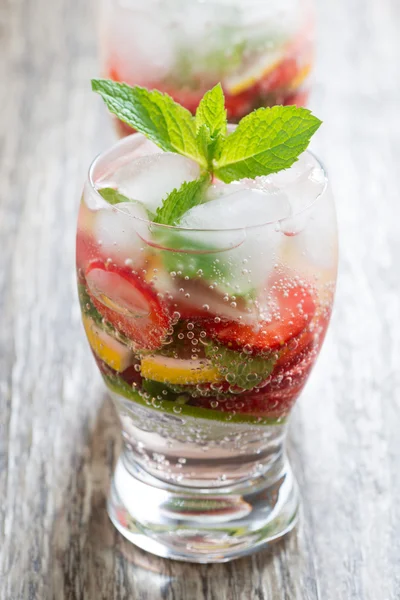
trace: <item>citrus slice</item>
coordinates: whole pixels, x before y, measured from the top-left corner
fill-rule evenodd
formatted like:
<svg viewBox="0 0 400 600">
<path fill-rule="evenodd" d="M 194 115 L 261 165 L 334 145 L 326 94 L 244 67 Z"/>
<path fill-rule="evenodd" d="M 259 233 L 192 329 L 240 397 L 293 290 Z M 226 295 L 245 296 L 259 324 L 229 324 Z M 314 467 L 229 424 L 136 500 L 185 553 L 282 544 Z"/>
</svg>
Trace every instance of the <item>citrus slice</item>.
<svg viewBox="0 0 400 600">
<path fill-rule="evenodd" d="M 268 75 L 278 66 L 283 59 L 284 55 L 284 48 L 280 48 L 269 52 L 261 57 L 255 62 L 250 65 L 246 70 L 238 74 L 227 77 L 223 83 L 227 92 L 232 95 L 237 95 L 243 92 Z"/>
<path fill-rule="evenodd" d="M 204 359 L 192 360 L 179 359 L 157 355 L 150 355 L 144 357 L 141 362 L 141 372 L 143 377 L 154 381 L 179 385 L 193 385 L 203 383 L 214 383 L 222 381 L 223 379 L 218 370 L 212 365 L 210 361 Z"/>
<path fill-rule="evenodd" d="M 92 319 L 83 315 L 83 324 L 90 345 L 94 353 L 111 368 L 118 372 L 122 372 L 132 364 L 134 357 L 130 349 L 120 342 L 95 325 Z"/>
<path fill-rule="evenodd" d="M 290 84 L 290 88 L 293 90 L 297 90 L 304 82 L 310 74 L 312 69 L 312 63 L 308 63 L 301 67 L 294 79 L 292 80 Z"/>
</svg>

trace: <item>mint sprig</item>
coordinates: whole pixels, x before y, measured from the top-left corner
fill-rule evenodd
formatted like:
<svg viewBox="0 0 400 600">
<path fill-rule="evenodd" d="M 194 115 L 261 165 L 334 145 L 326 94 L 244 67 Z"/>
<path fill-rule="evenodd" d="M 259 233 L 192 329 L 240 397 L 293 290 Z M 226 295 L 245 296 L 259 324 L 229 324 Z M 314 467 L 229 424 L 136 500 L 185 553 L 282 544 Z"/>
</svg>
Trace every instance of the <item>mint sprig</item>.
<svg viewBox="0 0 400 600">
<path fill-rule="evenodd" d="M 226 183 L 242 179 L 268 175 L 291 167 L 308 145 L 311 138 L 322 123 L 309 110 L 292 106 L 279 106 L 257 109 L 242 119 L 234 132 L 227 134 L 227 124 L 223 90 L 219 84 L 206 93 L 200 102 L 195 116 L 167 95 L 155 90 L 150 91 L 142 87 L 131 87 L 126 84 L 102 79 L 92 81 L 92 89 L 100 94 L 112 113 L 152 141 L 165 151 L 178 153 L 197 162 L 207 174 L 194 182 L 185 183 L 178 189 L 171 192 L 156 213 L 155 223 L 175 225 L 187 210 L 204 200 L 205 187 L 214 175 Z M 117 203 L 119 198 L 107 192 L 112 202 Z"/>
<path fill-rule="evenodd" d="M 185 212 L 203 201 L 204 194 L 204 190 L 208 185 L 210 181 L 210 177 L 207 172 L 198 179 L 190 182 L 184 182 L 179 189 L 175 189 L 164 199 L 163 203 L 157 210 L 154 219 L 155 223 L 167 225 L 176 225 Z"/>
</svg>

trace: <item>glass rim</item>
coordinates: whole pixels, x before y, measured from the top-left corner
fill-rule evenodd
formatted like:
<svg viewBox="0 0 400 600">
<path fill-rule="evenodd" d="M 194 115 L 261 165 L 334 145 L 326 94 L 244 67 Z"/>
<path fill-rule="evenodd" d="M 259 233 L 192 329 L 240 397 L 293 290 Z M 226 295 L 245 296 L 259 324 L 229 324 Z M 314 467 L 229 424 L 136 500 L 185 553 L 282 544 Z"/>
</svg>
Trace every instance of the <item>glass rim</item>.
<svg viewBox="0 0 400 600">
<path fill-rule="evenodd" d="M 234 232 L 252 230 L 279 224 L 280 225 L 290 221 L 302 215 L 312 208 L 326 193 L 328 185 L 328 179 L 327 172 L 323 163 L 311 150 L 307 149 L 301 154 L 308 154 L 313 157 L 317 164 L 321 169 L 324 176 L 324 183 L 320 192 L 307 204 L 299 210 L 283 218 L 264 222 L 260 224 L 250 225 L 241 227 L 219 228 L 193 228 L 162 224 L 156 223 L 150 219 L 144 219 L 128 213 L 118 208 L 118 204 L 112 205 L 112 209 L 120 213 L 126 217 L 146 224 L 152 227 L 184 232 Z M 119 140 L 106 149 L 95 156 L 90 165 L 88 170 L 87 177 L 91 190 L 100 202 L 110 206 L 104 199 L 99 192 L 94 182 L 93 173 L 99 161 L 106 158 L 108 154 L 121 146 L 127 145 L 134 137 L 148 138 L 139 132 L 135 132 Z M 291 188 L 301 176 L 301 174 L 289 184 Z M 140 202 L 141 201 L 133 199 L 132 201 Z"/>
</svg>

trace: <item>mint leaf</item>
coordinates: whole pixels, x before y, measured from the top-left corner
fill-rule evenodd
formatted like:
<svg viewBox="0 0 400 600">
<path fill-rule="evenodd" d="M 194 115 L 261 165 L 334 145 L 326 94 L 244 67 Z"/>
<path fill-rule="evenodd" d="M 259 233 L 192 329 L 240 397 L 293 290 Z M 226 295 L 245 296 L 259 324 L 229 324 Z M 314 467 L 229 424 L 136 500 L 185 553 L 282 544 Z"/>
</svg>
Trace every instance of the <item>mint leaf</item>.
<svg viewBox="0 0 400 600">
<path fill-rule="evenodd" d="M 227 119 L 225 105 L 225 100 L 221 84 L 219 82 L 215 87 L 210 90 L 204 95 L 197 108 L 195 119 L 197 133 L 204 124 L 209 128 L 211 138 L 214 138 L 219 135 L 225 135 L 227 127 Z"/>
<path fill-rule="evenodd" d="M 242 119 L 234 132 L 227 137 L 220 156 L 214 163 L 215 174 L 218 178 L 227 183 L 244 178 L 252 178 L 277 172 L 290 167 L 307 147 L 312 136 L 321 124 L 320 120 L 313 116 L 309 110 L 292 106 L 276 106 L 271 108 L 260 108 Z"/>
<path fill-rule="evenodd" d="M 201 296 L 211 292 L 207 289 L 210 281 L 214 286 L 217 295 L 212 302 L 216 302 L 219 295 L 235 295 L 237 299 L 242 299 L 247 308 L 249 302 L 253 302 L 255 298 L 255 291 L 251 284 L 244 277 L 240 278 L 237 267 L 230 257 L 230 252 L 226 252 L 221 246 L 220 238 L 205 236 L 204 232 L 195 230 L 191 231 L 183 229 L 167 227 L 154 228 L 153 235 L 157 245 L 159 254 L 163 262 L 164 267 L 167 272 L 181 272 L 180 278 L 188 278 L 200 284 L 202 279 L 206 290 L 198 289 L 195 293 Z M 186 288 L 190 284 L 182 282 Z"/>
<path fill-rule="evenodd" d="M 213 141 L 210 134 L 210 131 L 207 125 L 202 124 L 198 130 L 196 137 L 196 141 L 199 152 L 204 156 L 207 161 L 208 168 L 211 168 L 211 162 L 214 155 L 211 148 Z"/>
<path fill-rule="evenodd" d="M 224 143 L 227 129 L 227 119 L 225 105 L 225 100 L 221 84 L 218 84 L 205 94 L 198 106 L 195 119 L 196 123 L 197 138 L 198 148 L 202 155 L 206 157 L 210 170 L 212 170 L 212 160 L 219 157 Z"/>
<path fill-rule="evenodd" d="M 118 191 L 113 188 L 100 188 L 96 190 L 109 204 L 114 205 L 125 202 L 128 202 L 140 204 L 146 209 L 149 220 L 154 220 L 154 215 L 144 204 L 137 200 L 132 199 L 125 196 Z"/>
<path fill-rule="evenodd" d="M 103 79 L 92 79 L 92 89 L 101 95 L 110 111 L 123 121 L 144 135 L 165 151 L 178 153 L 194 160 L 204 167 L 207 167 L 207 162 L 204 156 L 199 152 L 196 140 L 196 129 L 195 120 L 189 111 L 174 101 L 171 97 L 156 90 L 151 91 L 139 86 L 131 87 L 126 84 Z"/>
<path fill-rule="evenodd" d="M 231 280 L 231 268 L 226 262 L 219 260 L 220 256 L 218 248 L 215 253 L 210 252 L 209 244 L 200 242 L 199 236 L 186 235 L 183 230 L 170 229 L 165 231 L 156 231 L 156 236 L 157 242 L 165 248 L 159 251 L 165 268 L 169 273 L 181 271 L 183 278 L 195 279 L 199 279 L 199 271 L 206 281 L 218 282 L 219 287 L 223 287 L 226 292 L 233 292 L 226 283 Z"/>
<path fill-rule="evenodd" d="M 113 205 L 124 202 L 130 202 L 131 200 L 116 190 L 112 188 L 101 188 L 96 190 L 109 204 Z"/>
<path fill-rule="evenodd" d="M 276 356 L 264 357 L 252 356 L 243 352 L 234 351 L 220 345 L 209 342 L 205 349 L 206 355 L 230 384 L 235 385 L 245 390 L 252 390 L 268 378 L 272 371 L 276 360 Z"/>
<path fill-rule="evenodd" d="M 204 191 L 210 180 L 209 173 L 202 175 L 199 179 L 189 182 L 184 182 L 179 189 L 174 189 L 164 200 L 162 205 L 157 210 L 153 221 L 158 224 L 173 225 L 177 224 L 181 217 L 190 209 L 203 201 Z"/>
</svg>

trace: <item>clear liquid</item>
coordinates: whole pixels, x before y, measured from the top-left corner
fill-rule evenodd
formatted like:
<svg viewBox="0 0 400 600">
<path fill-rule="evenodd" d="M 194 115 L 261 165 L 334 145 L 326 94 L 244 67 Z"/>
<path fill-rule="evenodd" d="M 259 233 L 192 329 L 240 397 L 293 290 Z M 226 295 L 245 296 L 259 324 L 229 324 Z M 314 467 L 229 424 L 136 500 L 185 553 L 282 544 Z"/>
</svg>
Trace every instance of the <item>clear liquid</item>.
<svg viewBox="0 0 400 600">
<path fill-rule="evenodd" d="M 112 396 L 117 405 L 123 428 L 126 450 L 125 455 L 129 463 L 136 463 L 146 471 L 162 481 L 192 487 L 217 487 L 240 482 L 259 475 L 266 471 L 280 457 L 285 429 L 284 424 L 258 426 L 254 425 L 215 421 L 187 416 L 183 417 L 160 413 L 148 408 L 135 405 L 114 392 Z"/>
</svg>

